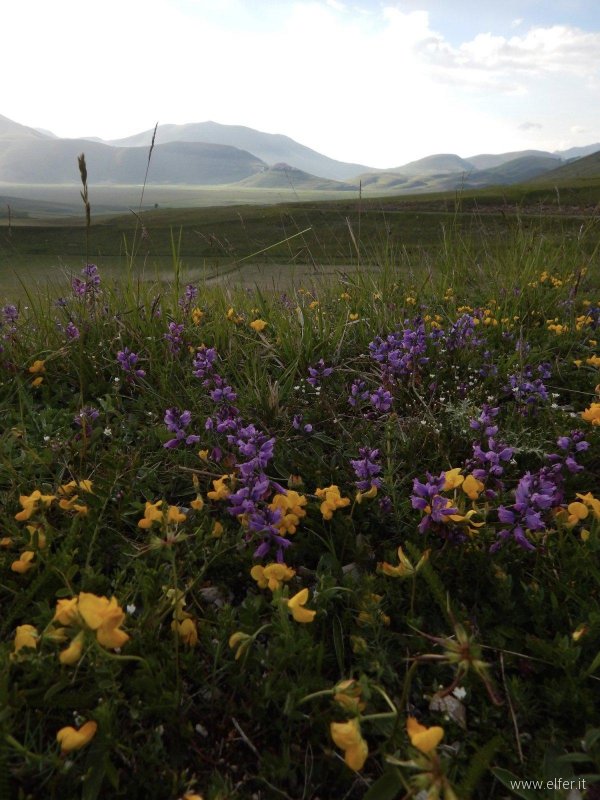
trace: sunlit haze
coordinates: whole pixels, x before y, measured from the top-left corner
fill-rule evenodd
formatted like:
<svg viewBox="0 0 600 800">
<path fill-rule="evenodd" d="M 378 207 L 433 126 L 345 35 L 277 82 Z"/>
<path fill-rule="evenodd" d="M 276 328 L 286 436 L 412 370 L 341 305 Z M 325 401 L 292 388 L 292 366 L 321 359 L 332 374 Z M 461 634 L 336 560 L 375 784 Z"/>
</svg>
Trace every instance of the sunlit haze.
<svg viewBox="0 0 600 800">
<path fill-rule="evenodd" d="M 557 150 L 600 141 L 600 4 L 595 0 L 489 0 L 407 0 L 400 2 L 225 0 L 20 0 L 3 9 L 0 65 L 3 78 L 0 113 L 21 124 L 47 129 L 62 137 L 96 136 L 106 139 L 124 137 L 153 127 L 155 123 L 215 122 L 244 125 L 271 133 L 282 133 L 333 158 L 379 167 L 392 167 L 434 153 L 456 153 L 462 156 L 527 149 Z"/>
</svg>

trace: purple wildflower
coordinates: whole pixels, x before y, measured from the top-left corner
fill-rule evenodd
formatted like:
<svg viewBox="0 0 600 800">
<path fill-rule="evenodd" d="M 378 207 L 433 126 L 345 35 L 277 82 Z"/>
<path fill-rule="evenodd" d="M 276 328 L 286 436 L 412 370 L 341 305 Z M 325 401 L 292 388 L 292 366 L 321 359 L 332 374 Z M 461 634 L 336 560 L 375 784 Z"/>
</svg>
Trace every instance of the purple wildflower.
<svg viewBox="0 0 600 800">
<path fill-rule="evenodd" d="M 127 375 L 130 380 L 135 376 L 142 379 L 146 374 L 144 370 L 136 367 L 139 357 L 136 353 L 131 351 L 128 347 L 126 347 L 117 353 L 117 360 L 123 370 Z"/>
<path fill-rule="evenodd" d="M 84 279 L 74 278 L 71 283 L 74 294 L 78 297 L 93 300 L 99 292 L 100 282 L 100 278 L 97 266 L 93 264 L 88 264 L 80 271 Z"/>
<path fill-rule="evenodd" d="M 323 359 L 321 358 L 314 367 L 308 367 L 309 376 L 306 381 L 315 388 L 319 387 L 323 378 L 329 377 L 333 372 L 333 367 L 326 367 Z"/>
<path fill-rule="evenodd" d="M 356 407 L 360 403 L 367 401 L 369 398 L 369 392 L 366 388 L 366 382 L 360 379 L 355 379 L 351 386 L 351 393 L 348 398 L 348 402 L 351 406 Z"/>
<path fill-rule="evenodd" d="M 217 357 L 217 352 L 215 348 L 206 348 L 206 346 L 201 346 L 196 352 L 193 363 L 193 375 L 202 380 L 204 386 L 209 386 L 213 374 Z"/>
<path fill-rule="evenodd" d="M 191 445 L 196 444 L 200 441 L 200 437 L 192 434 L 187 435 L 185 430 L 191 422 L 191 412 L 188 410 L 181 411 L 175 407 L 166 410 L 164 418 L 164 421 L 168 431 L 175 434 L 173 438 L 164 443 L 163 447 L 170 449 L 174 449 L 181 444 Z"/>
<path fill-rule="evenodd" d="M 370 404 L 378 411 L 383 413 L 389 411 L 392 406 L 392 396 L 391 391 L 385 390 L 383 386 L 379 386 L 374 392 L 369 395 Z"/>
<path fill-rule="evenodd" d="M 367 492 L 373 485 L 380 489 L 382 485 L 382 479 L 377 477 L 381 471 L 382 467 L 378 462 L 380 455 L 379 449 L 371 449 L 368 447 L 363 447 L 358 449 L 360 458 L 350 462 L 358 479 L 355 483 L 360 492 Z"/>
<path fill-rule="evenodd" d="M 424 533 L 431 528 L 443 533 L 441 526 L 449 522 L 448 517 L 459 513 L 457 508 L 453 507 L 448 499 L 440 494 L 446 482 L 444 471 L 438 476 L 434 476 L 427 472 L 427 482 L 423 483 L 415 478 L 413 482 L 413 494 L 411 498 L 412 507 L 426 513 L 419 524 L 419 532 Z"/>
<path fill-rule="evenodd" d="M 173 355 L 177 355 L 180 351 L 183 344 L 183 335 L 184 325 L 173 322 L 168 323 L 168 332 L 163 335 L 168 344 L 169 351 Z"/>
<path fill-rule="evenodd" d="M 74 321 L 69 321 L 65 328 L 65 334 L 67 339 L 72 341 L 80 338 L 80 332 L 73 322 Z"/>
<path fill-rule="evenodd" d="M 192 284 L 187 284 L 184 291 L 183 295 L 178 301 L 179 306 L 183 309 L 184 313 L 188 313 L 192 303 L 198 295 L 198 288 Z"/>
</svg>

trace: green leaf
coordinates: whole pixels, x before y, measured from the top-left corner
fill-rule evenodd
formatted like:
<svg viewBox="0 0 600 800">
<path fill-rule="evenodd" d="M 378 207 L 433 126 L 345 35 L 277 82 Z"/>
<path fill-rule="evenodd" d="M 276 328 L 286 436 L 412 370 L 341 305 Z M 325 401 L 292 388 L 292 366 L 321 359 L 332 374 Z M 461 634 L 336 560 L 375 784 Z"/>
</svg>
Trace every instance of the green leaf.
<svg viewBox="0 0 600 800">
<path fill-rule="evenodd" d="M 400 774 L 398 769 L 388 769 L 371 786 L 364 796 L 363 800 L 394 800 L 404 788 Z"/>
<path fill-rule="evenodd" d="M 333 640 L 336 657 L 340 673 L 340 676 L 343 676 L 345 671 L 344 642 L 344 635 L 343 626 L 337 614 L 333 619 Z"/>
<path fill-rule="evenodd" d="M 538 792 L 523 788 L 515 788 L 515 784 L 519 784 L 523 781 L 509 771 L 501 768 L 492 769 L 492 773 L 500 783 L 512 792 L 514 796 L 521 798 L 524 800 L 541 800 Z"/>
</svg>

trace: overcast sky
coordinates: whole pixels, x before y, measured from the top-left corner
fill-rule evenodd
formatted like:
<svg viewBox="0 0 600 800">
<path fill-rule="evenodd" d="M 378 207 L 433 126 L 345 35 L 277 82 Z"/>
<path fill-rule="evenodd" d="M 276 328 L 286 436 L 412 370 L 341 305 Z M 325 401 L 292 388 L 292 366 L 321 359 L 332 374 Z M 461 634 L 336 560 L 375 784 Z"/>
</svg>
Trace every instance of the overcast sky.
<svg viewBox="0 0 600 800">
<path fill-rule="evenodd" d="M 0 53 L 0 114 L 26 125 L 48 129 L 60 136 L 118 138 L 152 128 L 155 123 L 181 123 L 211 120 L 285 134 L 331 157 L 377 167 L 391 167 L 437 152 L 455 152 L 461 156 L 533 148 L 553 150 L 600 141 L 600 0 L 297 0 L 15 0 L 2 7 Z"/>
</svg>

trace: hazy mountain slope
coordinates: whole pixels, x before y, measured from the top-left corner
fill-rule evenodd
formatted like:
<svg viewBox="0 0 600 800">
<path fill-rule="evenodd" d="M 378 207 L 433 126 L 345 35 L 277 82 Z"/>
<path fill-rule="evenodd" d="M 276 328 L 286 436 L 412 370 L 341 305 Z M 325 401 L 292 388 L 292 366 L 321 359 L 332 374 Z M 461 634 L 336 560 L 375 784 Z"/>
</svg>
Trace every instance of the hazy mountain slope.
<svg viewBox="0 0 600 800">
<path fill-rule="evenodd" d="M 393 172 L 405 175 L 425 175 L 433 173 L 441 174 L 446 173 L 458 173 L 469 172 L 473 170 L 473 165 L 468 161 L 455 154 L 435 154 L 427 157 L 384 171 L 388 173 Z"/>
<path fill-rule="evenodd" d="M 545 157 L 554 159 L 559 162 L 562 157 L 558 154 L 553 154 L 547 151 L 535 150 L 526 150 L 522 151 L 517 151 L 498 154 L 481 154 L 466 158 L 466 160 L 479 170 L 493 169 L 509 162 L 526 157 Z"/>
<path fill-rule="evenodd" d="M 119 148 L 86 140 L 42 138 L 38 140 L 23 138 L 0 139 L 0 180 L 9 183 L 73 183 L 79 180 L 77 157 L 82 151 L 86 154 L 89 183 L 139 184 L 143 182 L 148 159 L 148 148 Z M 223 145 L 179 142 L 156 146 L 153 151 L 148 178 L 148 183 L 170 183 L 216 185 L 236 182 L 264 169 L 266 165 L 250 153 Z"/>
<path fill-rule="evenodd" d="M 470 186 L 509 185 L 528 181 L 536 177 L 554 170 L 560 161 L 554 157 L 543 155 L 530 155 L 517 158 L 492 168 L 477 171 L 468 176 L 467 183 Z"/>
<path fill-rule="evenodd" d="M 575 158 L 581 158 L 600 151 L 600 143 L 597 143 L 585 146 L 573 147 L 563 151 L 557 151 L 557 153 L 563 160 L 567 160 Z"/>
<path fill-rule="evenodd" d="M 268 164 L 285 163 L 310 174 L 336 180 L 345 180 L 369 170 L 368 166 L 337 161 L 307 147 L 284 135 L 264 133 L 244 126 L 225 125 L 210 121 L 181 125 L 159 125 L 156 135 L 156 144 L 177 141 L 187 141 L 223 144 L 239 148 L 253 154 Z M 109 143 L 116 146 L 140 146 L 149 147 L 152 139 L 153 130 L 149 130 L 120 140 L 114 140 Z"/>
<path fill-rule="evenodd" d="M 359 190 L 357 185 L 321 178 L 310 174 L 284 163 L 279 163 L 269 167 L 262 171 L 242 180 L 237 184 L 241 186 L 259 188 L 306 189 L 322 191 Z"/>
<path fill-rule="evenodd" d="M 49 138 L 48 136 L 40 131 L 20 124 L 4 116 L 0 115 L 0 139 L 9 138 L 23 138 L 37 140 Z"/>
<path fill-rule="evenodd" d="M 537 178 L 532 183 L 539 184 L 543 183 L 556 184 L 566 184 L 576 181 L 581 181 L 590 180 L 597 181 L 600 177 L 600 152 L 596 152 L 585 157 L 572 161 Z"/>
</svg>

